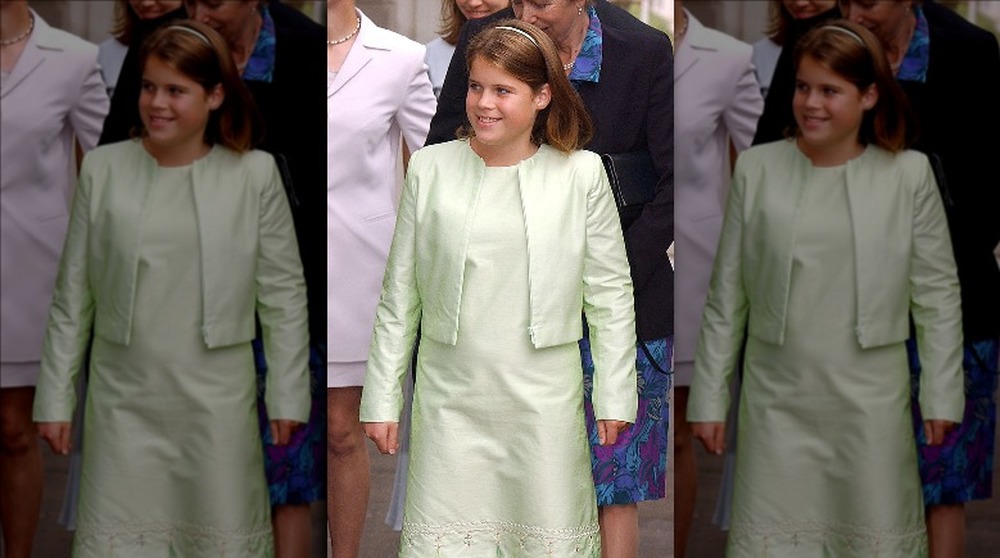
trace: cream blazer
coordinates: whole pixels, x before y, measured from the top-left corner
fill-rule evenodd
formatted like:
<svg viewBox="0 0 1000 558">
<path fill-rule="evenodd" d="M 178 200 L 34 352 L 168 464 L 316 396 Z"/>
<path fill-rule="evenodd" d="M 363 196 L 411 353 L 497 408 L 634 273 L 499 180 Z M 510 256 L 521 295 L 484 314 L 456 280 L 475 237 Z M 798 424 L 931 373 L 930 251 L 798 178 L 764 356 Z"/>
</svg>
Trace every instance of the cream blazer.
<svg viewBox="0 0 1000 558">
<path fill-rule="evenodd" d="M 256 150 L 241 155 L 217 145 L 206 156 L 193 163 L 194 200 L 201 247 L 203 320 L 201 334 L 208 349 L 250 342 L 255 336 L 255 311 L 259 317 L 268 364 L 266 403 L 271 418 L 307 421 L 309 412 L 308 329 L 304 278 L 291 215 L 279 174 L 271 154 Z M 39 421 L 69 421 L 75 404 L 74 378 L 81 367 L 90 333 L 116 343 L 129 345 L 143 226 L 149 193 L 159 166 L 136 139 L 95 148 L 84 160 L 48 322 L 34 416 Z"/>
<path fill-rule="evenodd" d="M 582 335 L 582 313 L 586 313 L 595 364 L 594 403 L 597 418 L 636 421 L 636 340 L 633 292 L 618 214 L 601 161 L 592 152 L 578 151 L 568 156 L 544 144 L 534 156 L 518 164 L 518 180 L 527 237 L 530 325 L 525 333 L 537 349 L 579 341 Z M 476 212 L 491 210 L 478 204 L 486 166 L 463 139 L 422 148 L 411 161 L 378 307 L 360 417 L 367 422 L 398 421 L 402 403 L 401 382 L 407 370 L 418 324 L 422 335 L 447 345 L 457 343 L 467 244 Z"/>
<path fill-rule="evenodd" d="M 34 11 L 35 28 L 16 64 L 0 90 L 0 256 L 0 361 L 16 363 L 38 362 L 60 254 L 66 231 L 75 175 L 74 137 L 87 152 L 97 143 L 109 105 L 97 60 L 98 50 L 96 46 L 61 30 L 51 27 Z"/>
<path fill-rule="evenodd" d="M 921 360 L 920 404 L 925 418 L 961 422 L 964 406 L 962 327 L 959 287 L 947 222 L 935 179 L 926 156 L 914 150 L 893 154 L 870 145 L 863 154 L 847 163 L 847 193 L 853 232 L 857 299 L 843 301 L 857 307 L 857 341 L 863 349 L 904 342 L 909 336 L 909 317 L 912 313 Z M 788 300 L 800 206 L 812 166 L 791 139 L 753 147 L 738 158 L 699 338 L 688 415 L 690 421 L 724 421 L 729 402 L 729 380 L 737 361 L 745 327 L 756 338 L 779 346 L 784 342 Z"/>
<path fill-rule="evenodd" d="M 328 88 L 328 153 L 327 270 L 328 362 L 361 362 L 367 358 L 381 282 L 395 223 L 401 168 L 400 139 L 404 140 L 412 153 L 423 146 L 437 104 L 424 62 L 424 46 L 395 33 L 378 27 L 359 11 L 362 21 L 358 36 L 342 67 Z"/>
</svg>

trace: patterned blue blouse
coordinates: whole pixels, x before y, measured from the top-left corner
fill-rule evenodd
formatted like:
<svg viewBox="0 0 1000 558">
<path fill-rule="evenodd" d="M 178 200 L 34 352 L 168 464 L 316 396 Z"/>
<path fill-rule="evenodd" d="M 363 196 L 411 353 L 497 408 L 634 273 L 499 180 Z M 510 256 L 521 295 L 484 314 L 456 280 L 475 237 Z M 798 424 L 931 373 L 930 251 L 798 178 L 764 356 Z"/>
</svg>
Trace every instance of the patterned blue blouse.
<svg viewBox="0 0 1000 558">
<path fill-rule="evenodd" d="M 266 5 L 261 5 L 260 10 L 262 21 L 262 26 L 253 50 L 246 66 L 243 71 L 242 77 L 244 81 L 272 82 L 275 59 L 275 27 Z"/>
<path fill-rule="evenodd" d="M 913 6 L 916 19 L 916 26 L 906 53 L 897 72 L 896 77 L 898 81 L 907 81 L 925 83 L 927 78 L 927 71 L 929 64 L 929 54 L 930 40 L 928 23 L 920 6 Z"/>
<path fill-rule="evenodd" d="M 575 61 L 573 68 L 568 76 L 571 82 L 586 81 L 597 83 L 599 79 L 603 56 L 603 34 L 601 24 L 594 7 L 588 7 L 589 25 L 582 47 Z"/>
</svg>

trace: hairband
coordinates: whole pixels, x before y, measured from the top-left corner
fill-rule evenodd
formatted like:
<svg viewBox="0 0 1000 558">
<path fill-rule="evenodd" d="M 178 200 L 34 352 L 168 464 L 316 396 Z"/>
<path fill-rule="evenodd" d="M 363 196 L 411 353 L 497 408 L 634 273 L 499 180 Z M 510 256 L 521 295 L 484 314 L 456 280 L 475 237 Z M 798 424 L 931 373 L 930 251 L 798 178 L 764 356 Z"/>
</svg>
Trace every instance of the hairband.
<svg viewBox="0 0 1000 558">
<path fill-rule="evenodd" d="M 166 28 L 169 30 L 179 30 L 184 31 L 193 35 L 199 38 L 207 44 L 207 45 L 212 46 L 210 41 L 207 36 L 202 33 L 201 32 L 189 27 L 181 25 L 172 25 Z"/>
<path fill-rule="evenodd" d="M 848 35 L 855 39 L 861 46 L 866 47 L 867 46 L 861 36 L 849 29 L 836 25 L 828 25 L 821 28 L 823 30 L 834 30 Z"/>
<path fill-rule="evenodd" d="M 525 37 L 537 47 L 540 51 L 542 49 L 536 39 L 528 33 L 522 29 L 510 26 L 497 26 L 496 29 L 507 30 L 515 32 Z"/>
</svg>

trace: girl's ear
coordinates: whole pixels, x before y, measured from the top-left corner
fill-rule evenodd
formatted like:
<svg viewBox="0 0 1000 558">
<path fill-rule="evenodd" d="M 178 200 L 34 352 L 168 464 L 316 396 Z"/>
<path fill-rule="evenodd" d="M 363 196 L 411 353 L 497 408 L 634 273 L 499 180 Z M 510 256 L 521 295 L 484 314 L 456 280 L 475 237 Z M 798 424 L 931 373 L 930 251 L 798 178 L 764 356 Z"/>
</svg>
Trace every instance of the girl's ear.
<svg viewBox="0 0 1000 558">
<path fill-rule="evenodd" d="M 876 105 L 879 97 L 877 86 L 873 83 L 862 93 L 862 106 L 864 110 L 870 110 Z"/>
<path fill-rule="evenodd" d="M 551 90 L 549 84 L 546 83 L 541 86 L 534 96 L 534 102 L 536 109 L 540 111 L 545 109 L 551 103 Z"/>
<path fill-rule="evenodd" d="M 221 83 L 211 89 L 208 94 L 208 103 L 210 110 L 215 110 L 219 108 L 223 102 L 225 97 L 225 93 Z"/>
</svg>

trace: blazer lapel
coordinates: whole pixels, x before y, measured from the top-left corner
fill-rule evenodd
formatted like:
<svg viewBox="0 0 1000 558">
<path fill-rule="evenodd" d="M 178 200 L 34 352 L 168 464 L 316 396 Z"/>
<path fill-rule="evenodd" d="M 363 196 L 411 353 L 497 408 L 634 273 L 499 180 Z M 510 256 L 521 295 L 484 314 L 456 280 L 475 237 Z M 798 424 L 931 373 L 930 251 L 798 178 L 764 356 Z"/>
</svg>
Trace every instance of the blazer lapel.
<svg viewBox="0 0 1000 558">
<path fill-rule="evenodd" d="M 364 14 L 359 11 L 359 16 L 362 20 L 361 27 L 356 40 L 328 92 L 328 98 L 333 96 L 373 59 L 372 48 L 378 49 L 382 48 L 378 43 L 377 31 L 374 25 Z"/>
<path fill-rule="evenodd" d="M 44 62 L 46 57 L 45 52 L 37 45 L 34 33 L 22 52 L 11 73 L 0 91 L 0 98 L 4 97 L 18 86 L 26 77 L 32 73 Z M 36 23 L 36 32 L 41 30 Z"/>
</svg>

